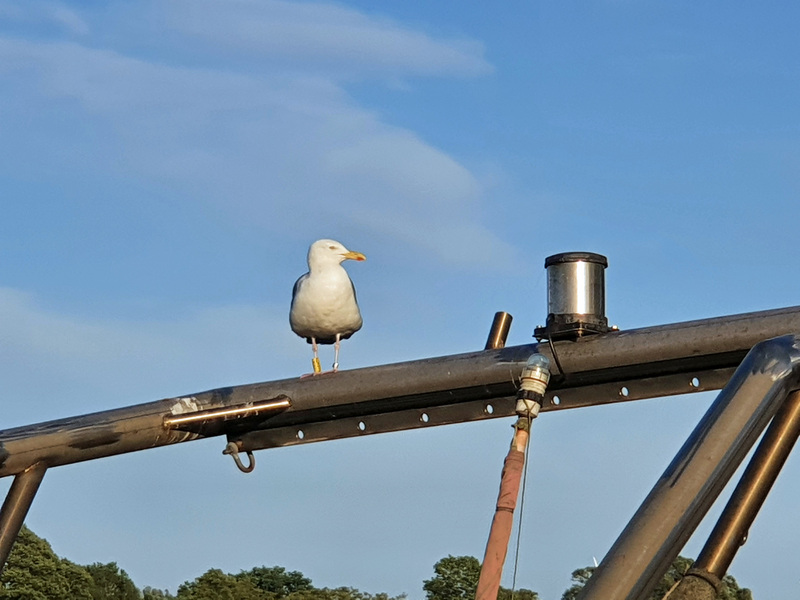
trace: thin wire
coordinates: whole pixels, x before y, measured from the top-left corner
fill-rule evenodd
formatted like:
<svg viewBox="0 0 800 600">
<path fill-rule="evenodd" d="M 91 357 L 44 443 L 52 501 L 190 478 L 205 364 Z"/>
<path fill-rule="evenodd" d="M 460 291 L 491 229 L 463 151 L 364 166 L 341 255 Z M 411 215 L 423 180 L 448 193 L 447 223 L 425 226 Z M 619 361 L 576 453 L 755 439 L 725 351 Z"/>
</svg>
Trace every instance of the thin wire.
<svg viewBox="0 0 800 600">
<path fill-rule="evenodd" d="M 516 581 L 518 569 L 523 518 L 526 486 L 529 462 L 528 464 L 528 459 L 531 434 L 532 418 L 528 415 L 528 437 L 525 448 L 525 464 L 523 474 L 521 495 L 520 496 L 519 511 L 517 531 L 517 538 L 515 552 L 514 566 L 512 579 L 511 598 L 513 600 L 516 590 Z"/>
<path fill-rule="evenodd" d="M 560 375 L 564 376 L 565 373 L 562 367 L 550 334 L 549 325 L 546 331 L 548 344 L 550 348 L 553 357 L 557 366 Z"/>
</svg>

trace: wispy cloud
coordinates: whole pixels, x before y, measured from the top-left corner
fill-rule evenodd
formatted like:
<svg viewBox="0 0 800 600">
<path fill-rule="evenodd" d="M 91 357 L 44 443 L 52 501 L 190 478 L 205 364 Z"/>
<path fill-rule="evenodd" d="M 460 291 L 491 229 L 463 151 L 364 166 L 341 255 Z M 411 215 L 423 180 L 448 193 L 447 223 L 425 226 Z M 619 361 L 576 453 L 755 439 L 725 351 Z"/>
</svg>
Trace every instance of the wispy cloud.
<svg viewBox="0 0 800 600">
<path fill-rule="evenodd" d="M 186 394 L 221 385 L 276 378 L 275 374 L 300 372 L 306 362 L 305 345 L 289 331 L 285 307 L 243 305 L 212 307 L 162 320 L 115 321 L 58 313 L 41 306 L 33 295 L 14 289 L 0 288 L 0 340 L 0 369 L 6 398 L 25 398 L 24 402 L 5 402 L 2 428 L 15 421 L 28 422 L 155 400 L 166 394 Z"/>
<path fill-rule="evenodd" d="M 282 0 L 235 0 L 231 2 L 219 2 L 215 0 L 178 0 L 168 3 L 157 3 L 150 8 L 162 16 L 172 29 L 197 39 L 221 52 L 233 52 L 261 62 L 277 58 L 308 66 L 325 66 L 335 70 L 417 75 L 480 75 L 491 71 L 491 66 L 483 56 L 484 50 L 481 43 L 467 39 L 438 39 L 383 17 L 365 14 L 338 4 L 318 2 L 290 2 Z"/>
<path fill-rule="evenodd" d="M 63 4 L 56 2 L 38 2 L 34 3 L 17 0 L 0 0 L 0 16 L 6 19 L 7 24 L 12 23 L 17 26 L 54 26 L 56 30 L 69 34 L 83 35 L 89 33 L 89 27 L 85 20 L 75 11 Z"/>
<path fill-rule="evenodd" d="M 179 197 L 215 206 L 277 235 L 307 225 L 362 227 L 419 247 L 429 256 L 466 266 L 507 264 L 512 254 L 510 247 L 480 223 L 483 183 L 453 156 L 429 144 L 413 132 L 395 127 L 357 104 L 347 92 L 340 73 L 382 73 L 387 76 L 478 75 L 490 69 L 478 42 L 441 40 L 385 19 L 327 3 L 178 1 L 148 4 L 138 10 L 149 16 L 148 40 L 176 35 L 202 39 L 202 47 L 226 56 L 204 57 L 187 66 L 175 53 L 163 49 L 149 58 L 131 42 L 113 44 L 112 31 L 125 40 L 128 19 L 105 19 L 106 34 L 90 41 L 0 38 L 0 74 L 14 91 L 8 105 L 24 116 L 25 129 L 9 124 L 6 137 L 17 135 L 35 156 L 7 157 L 22 169 L 50 160 L 53 168 L 86 168 L 86 157 L 91 157 L 94 168 L 169 186 Z M 95 135 L 86 141 L 59 134 L 46 124 L 48 113 L 52 119 L 88 120 Z M 244 68 L 225 51 L 226 46 L 268 68 Z"/>
</svg>

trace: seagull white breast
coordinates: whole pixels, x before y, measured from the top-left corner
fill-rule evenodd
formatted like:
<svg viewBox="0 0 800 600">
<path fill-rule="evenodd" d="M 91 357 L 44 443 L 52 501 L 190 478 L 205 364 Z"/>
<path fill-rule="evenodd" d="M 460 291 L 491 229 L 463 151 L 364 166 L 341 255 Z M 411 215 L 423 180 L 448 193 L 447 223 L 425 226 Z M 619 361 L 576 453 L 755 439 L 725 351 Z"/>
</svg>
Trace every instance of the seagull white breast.
<svg viewBox="0 0 800 600">
<path fill-rule="evenodd" d="M 334 343 L 337 334 L 345 340 L 362 327 L 362 320 L 357 301 L 354 287 L 341 262 L 349 258 L 363 260 L 363 255 L 349 251 L 342 245 L 331 240 L 321 240 L 312 244 L 309 253 L 309 272 L 300 277 L 294 286 L 290 317 L 291 328 L 298 335 L 310 341 L 314 337 L 318 343 Z"/>
</svg>

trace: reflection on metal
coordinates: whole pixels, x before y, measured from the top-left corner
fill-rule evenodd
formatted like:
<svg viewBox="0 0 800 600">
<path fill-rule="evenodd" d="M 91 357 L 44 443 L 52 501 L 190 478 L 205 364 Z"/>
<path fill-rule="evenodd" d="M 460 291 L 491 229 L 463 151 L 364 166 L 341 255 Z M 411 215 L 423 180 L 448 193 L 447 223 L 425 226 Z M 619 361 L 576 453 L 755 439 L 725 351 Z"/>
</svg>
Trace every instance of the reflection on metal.
<svg viewBox="0 0 800 600">
<path fill-rule="evenodd" d="M 789 395 L 772 421 L 720 517 L 707 542 L 694 564 L 686 584 L 680 584 L 671 598 L 689 600 L 697 595 L 695 588 L 705 585 L 707 594 L 716 594 L 716 588 L 726 573 L 736 553 L 746 539 L 747 533 L 791 451 L 800 433 L 800 392 L 794 392 Z"/>
<path fill-rule="evenodd" d="M 223 452 L 224 455 L 231 455 L 237 467 L 241 471 L 245 473 L 249 473 L 253 471 L 255 467 L 255 459 L 253 454 L 250 450 L 246 452 L 249 462 L 248 466 L 245 466 L 242 462 L 239 456 L 239 446 L 234 442 L 228 442 Z"/>
<path fill-rule="evenodd" d="M 42 463 L 36 463 L 24 471 L 16 475 L 0 511 L 0 573 L 4 566 L 41 482 L 46 471 L 46 466 Z"/>
<path fill-rule="evenodd" d="M 497 349 L 505 347 L 511 324 L 513 317 L 509 313 L 500 311 L 495 314 L 487 341 L 485 345 L 485 350 L 493 349 Z"/>
<path fill-rule="evenodd" d="M 605 312 L 605 270 L 608 265 L 607 257 L 598 254 L 587 252 L 570 252 L 550 256 L 545 261 L 548 279 L 547 289 L 548 303 L 548 314 L 545 328 L 536 328 L 535 335 L 538 339 L 575 339 L 584 335 L 605 332 L 609 330 Z"/>
<path fill-rule="evenodd" d="M 195 431 L 214 422 L 229 422 L 235 420 L 243 420 L 263 415 L 263 413 L 286 409 L 291 406 L 290 399 L 284 396 L 275 399 L 227 408 L 204 410 L 191 413 L 164 417 L 163 424 L 166 429 L 178 429 L 186 431 Z"/>
<path fill-rule="evenodd" d="M 647 597 L 679 552 L 771 418 L 775 415 L 790 392 L 798 387 L 800 374 L 800 338 L 792 335 L 764 341 L 754 346 L 656 484 L 579 595 L 579 600 L 640 600 Z"/>
</svg>

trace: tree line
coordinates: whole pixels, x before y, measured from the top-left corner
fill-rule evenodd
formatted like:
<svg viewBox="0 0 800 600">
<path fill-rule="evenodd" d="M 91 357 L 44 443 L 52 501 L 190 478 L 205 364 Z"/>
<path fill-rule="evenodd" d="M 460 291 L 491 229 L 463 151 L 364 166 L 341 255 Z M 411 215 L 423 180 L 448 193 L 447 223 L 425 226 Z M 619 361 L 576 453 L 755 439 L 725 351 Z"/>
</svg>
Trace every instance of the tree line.
<svg viewBox="0 0 800 600">
<path fill-rule="evenodd" d="M 282 567 L 257 567 L 235 574 L 226 573 L 218 569 L 211 569 L 193 580 L 182 583 L 174 595 L 168 591 L 146 587 L 139 589 L 124 570 L 114 562 L 79 565 L 56 555 L 47 541 L 23 526 L 0 579 L 0 600 L 405 600 L 405 594 L 392 597 L 385 593 L 370 594 L 350 587 L 318 588 L 299 571 L 288 571 Z M 427 600 L 474 600 L 481 564 L 477 558 L 469 556 L 448 556 L 435 563 L 433 576 L 422 583 Z M 660 600 L 692 565 L 691 559 L 677 557 L 650 600 Z M 740 587 L 734 578 L 728 575 L 717 600 L 753 600 L 750 590 Z M 572 572 L 572 585 L 563 594 L 561 600 L 574 600 L 595 569 L 588 567 Z M 511 590 L 501 587 L 497 600 L 540 600 L 537 593 L 529 589 Z"/>
</svg>

